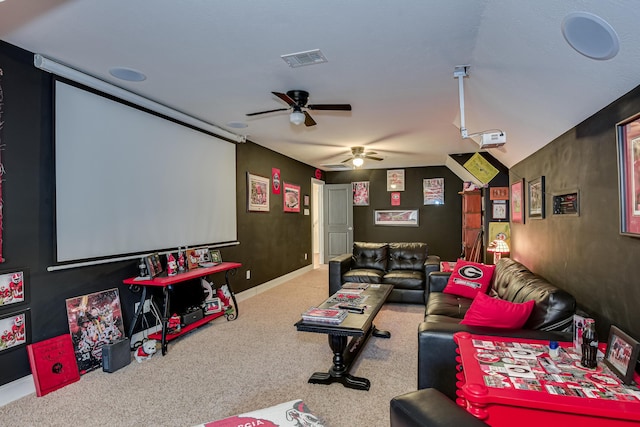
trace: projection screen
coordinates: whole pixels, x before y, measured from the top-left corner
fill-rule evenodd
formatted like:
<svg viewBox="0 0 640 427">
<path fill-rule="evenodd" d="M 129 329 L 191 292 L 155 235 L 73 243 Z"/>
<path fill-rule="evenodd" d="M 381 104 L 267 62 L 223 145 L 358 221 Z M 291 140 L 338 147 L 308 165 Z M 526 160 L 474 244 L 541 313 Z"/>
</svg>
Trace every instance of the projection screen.
<svg viewBox="0 0 640 427">
<path fill-rule="evenodd" d="M 173 248 L 236 241 L 236 152 L 234 144 L 178 123 L 56 80 L 55 92 L 56 259 L 62 262 L 149 252 Z"/>
</svg>

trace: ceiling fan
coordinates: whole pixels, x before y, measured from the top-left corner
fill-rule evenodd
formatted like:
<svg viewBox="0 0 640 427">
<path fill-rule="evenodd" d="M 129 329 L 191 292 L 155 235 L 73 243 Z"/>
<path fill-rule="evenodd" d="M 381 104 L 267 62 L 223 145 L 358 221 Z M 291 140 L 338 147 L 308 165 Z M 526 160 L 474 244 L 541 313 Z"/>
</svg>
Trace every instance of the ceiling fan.
<svg viewBox="0 0 640 427">
<path fill-rule="evenodd" d="M 307 105 L 309 94 L 307 91 L 299 90 L 289 90 L 286 94 L 277 92 L 271 92 L 275 95 L 288 104 L 289 108 L 281 108 L 270 110 L 246 114 L 248 116 L 252 116 L 279 111 L 283 111 L 292 109 L 290 116 L 290 122 L 296 125 L 303 123 L 307 126 L 314 126 L 316 123 L 306 110 L 314 110 L 351 111 L 351 104 L 311 104 Z"/>
<path fill-rule="evenodd" d="M 352 156 L 348 158 L 341 162 L 344 163 L 351 161 L 355 167 L 359 167 L 363 165 L 365 159 L 377 161 L 381 161 L 384 159 L 372 155 L 377 154 L 377 152 L 369 151 L 365 152 L 365 148 L 362 146 L 351 147 Z"/>
</svg>

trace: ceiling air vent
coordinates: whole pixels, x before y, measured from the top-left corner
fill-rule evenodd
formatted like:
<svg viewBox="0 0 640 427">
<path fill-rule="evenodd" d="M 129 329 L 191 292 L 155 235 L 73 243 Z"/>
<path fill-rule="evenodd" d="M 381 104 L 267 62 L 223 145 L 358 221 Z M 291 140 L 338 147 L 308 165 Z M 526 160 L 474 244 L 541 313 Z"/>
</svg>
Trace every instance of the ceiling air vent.
<svg viewBox="0 0 640 427">
<path fill-rule="evenodd" d="M 319 49 L 284 55 L 280 56 L 290 67 L 295 68 L 308 65 L 313 65 L 323 63 L 328 61 Z"/>
<path fill-rule="evenodd" d="M 350 162 L 349 164 L 345 164 L 339 163 L 341 164 L 331 165 L 320 165 L 324 168 L 334 171 L 341 171 L 350 170 L 353 168 L 350 166 Z"/>
</svg>

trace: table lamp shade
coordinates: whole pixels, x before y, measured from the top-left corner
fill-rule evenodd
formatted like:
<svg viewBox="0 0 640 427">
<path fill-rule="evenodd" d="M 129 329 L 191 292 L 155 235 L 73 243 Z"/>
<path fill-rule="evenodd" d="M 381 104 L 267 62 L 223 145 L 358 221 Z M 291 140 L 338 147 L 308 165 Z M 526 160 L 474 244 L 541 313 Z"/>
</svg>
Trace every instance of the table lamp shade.
<svg viewBox="0 0 640 427">
<path fill-rule="evenodd" d="M 494 253 L 494 265 L 501 258 L 502 254 L 511 252 L 510 251 L 509 247 L 505 241 L 500 239 L 495 239 L 488 245 L 487 251 Z"/>
</svg>

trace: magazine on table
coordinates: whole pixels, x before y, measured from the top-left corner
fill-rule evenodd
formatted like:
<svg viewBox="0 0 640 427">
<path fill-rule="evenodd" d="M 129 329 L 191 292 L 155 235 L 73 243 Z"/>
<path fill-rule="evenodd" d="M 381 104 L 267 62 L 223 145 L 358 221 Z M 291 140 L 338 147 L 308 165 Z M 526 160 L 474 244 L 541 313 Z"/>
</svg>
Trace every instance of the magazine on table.
<svg viewBox="0 0 640 427">
<path fill-rule="evenodd" d="M 341 323 L 348 314 L 348 310 L 332 308 L 323 309 L 315 307 L 312 307 L 306 311 L 302 315 L 303 321 L 328 323 L 337 324 Z"/>
<path fill-rule="evenodd" d="M 355 283 L 349 282 L 343 284 L 341 289 L 343 290 L 352 289 L 365 290 L 369 287 L 369 283 Z"/>
</svg>

